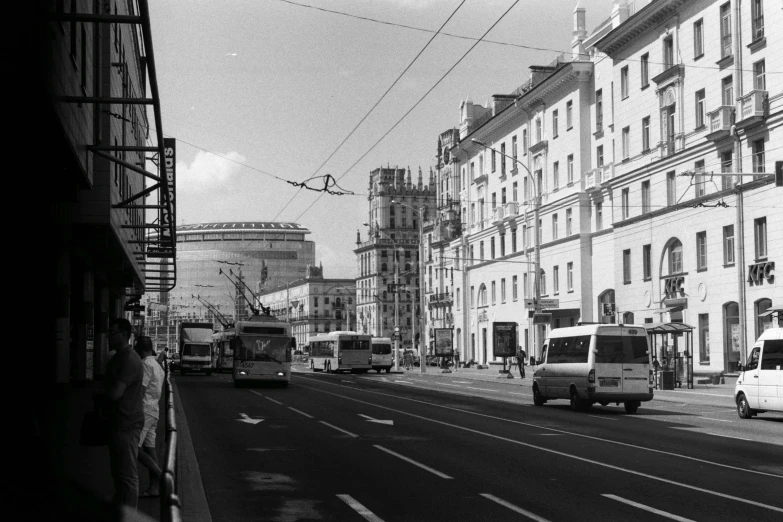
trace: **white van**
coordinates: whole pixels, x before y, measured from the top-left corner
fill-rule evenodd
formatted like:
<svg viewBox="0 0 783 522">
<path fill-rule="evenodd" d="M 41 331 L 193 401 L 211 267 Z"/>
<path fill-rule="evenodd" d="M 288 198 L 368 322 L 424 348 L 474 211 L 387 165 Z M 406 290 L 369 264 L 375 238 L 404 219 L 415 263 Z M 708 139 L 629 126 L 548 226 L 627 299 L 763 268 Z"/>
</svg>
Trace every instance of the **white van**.
<svg viewBox="0 0 783 522">
<path fill-rule="evenodd" d="M 588 410 L 595 402 L 605 406 L 610 403 L 623 404 L 627 413 L 635 413 L 642 402 L 653 400 L 652 355 L 644 326 L 604 324 L 585 324 L 552 330 L 544 343 L 541 362 L 533 377 L 534 405 L 541 406 L 550 399 L 569 399 L 572 411 Z"/>
<path fill-rule="evenodd" d="M 775 327 L 765 330 L 754 345 L 748 356 L 747 363 L 739 367 L 739 375 L 735 385 L 735 400 L 739 417 L 745 419 L 767 411 L 783 411 L 783 328 Z"/>
<path fill-rule="evenodd" d="M 384 369 L 388 374 L 393 364 L 392 342 L 390 338 L 373 337 L 371 341 L 372 355 L 372 369 L 379 373 Z"/>
</svg>

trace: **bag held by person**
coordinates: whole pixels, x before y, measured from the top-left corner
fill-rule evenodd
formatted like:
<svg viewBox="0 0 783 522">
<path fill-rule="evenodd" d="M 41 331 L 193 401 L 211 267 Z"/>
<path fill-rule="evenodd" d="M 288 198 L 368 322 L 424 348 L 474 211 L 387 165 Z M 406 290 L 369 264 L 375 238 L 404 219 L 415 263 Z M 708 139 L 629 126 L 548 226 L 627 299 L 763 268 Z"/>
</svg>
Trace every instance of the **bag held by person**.
<svg viewBox="0 0 783 522">
<path fill-rule="evenodd" d="M 108 419 L 102 417 L 96 409 L 85 414 L 82 422 L 80 434 L 80 444 L 87 446 L 102 446 L 108 444 L 109 436 L 109 428 Z"/>
</svg>

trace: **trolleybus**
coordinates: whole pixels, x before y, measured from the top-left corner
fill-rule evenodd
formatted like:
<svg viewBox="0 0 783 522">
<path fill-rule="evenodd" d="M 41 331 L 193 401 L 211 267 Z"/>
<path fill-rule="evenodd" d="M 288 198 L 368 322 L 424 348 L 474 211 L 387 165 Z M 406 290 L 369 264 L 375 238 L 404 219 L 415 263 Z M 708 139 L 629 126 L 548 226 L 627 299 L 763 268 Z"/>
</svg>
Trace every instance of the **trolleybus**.
<svg viewBox="0 0 783 522">
<path fill-rule="evenodd" d="M 315 371 L 324 371 L 328 373 L 343 371 L 354 373 L 367 373 L 372 367 L 371 335 L 367 334 L 359 334 L 354 331 L 337 331 L 333 332 L 318 334 L 309 338 L 310 351 L 310 368 Z"/>
<path fill-rule="evenodd" d="M 295 347 L 295 339 L 291 334 L 291 325 L 272 316 L 264 315 L 255 315 L 245 320 L 238 320 L 235 324 L 235 334 L 231 342 L 233 350 L 233 382 L 237 387 L 246 382 L 272 382 L 287 386 L 291 379 L 291 370 L 292 352 Z"/>
</svg>

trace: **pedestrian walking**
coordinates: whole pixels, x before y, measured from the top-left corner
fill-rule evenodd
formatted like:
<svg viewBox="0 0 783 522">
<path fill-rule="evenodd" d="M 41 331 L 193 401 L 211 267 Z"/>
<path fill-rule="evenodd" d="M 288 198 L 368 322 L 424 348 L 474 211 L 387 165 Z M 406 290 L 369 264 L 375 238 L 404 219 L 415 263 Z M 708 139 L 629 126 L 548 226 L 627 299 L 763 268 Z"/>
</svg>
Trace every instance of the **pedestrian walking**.
<svg viewBox="0 0 783 522">
<path fill-rule="evenodd" d="M 160 353 L 157 357 L 157 361 L 160 365 L 162 368 L 167 369 L 167 365 L 169 361 L 169 355 L 168 351 L 169 351 L 168 347 L 165 347 Z"/>
<path fill-rule="evenodd" d="M 457 350 L 455 350 L 454 355 L 454 363 L 455 369 L 459 367 L 459 362 L 460 358 L 459 351 Z"/>
<path fill-rule="evenodd" d="M 159 406 L 165 374 L 163 369 L 156 358 L 151 339 L 146 336 L 140 336 L 136 344 L 136 350 L 141 358 L 143 367 L 143 378 L 142 382 L 144 389 L 143 403 L 144 419 L 144 424 L 140 437 L 139 444 L 138 459 L 149 471 L 150 481 L 148 489 L 140 494 L 140 498 L 159 497 L 160 480 L 162 472 L 158 463 L 156 451 L 156 435 L 159 416 Z"/>
<path fill-rule="evenodd" d="M 525 364 L 526 354 L 524 350 L 520 347 L 518 347 L 517 356 L 517 363 L 520 374 L 520 378 L 525 378 Z"/>
<path fill-rule="evenodd" d="M 412 357 L 410 351 L 406 350 L 405 351 L 403 357 L 404 367 L 406 370 L 410 370 L 412 366 L 412 362 L 411 361 Z"/>
<path fill-rule="evenodd" d="M 129 345 L 132 329 L 130 322 L 122 317 L 111 321 L 108 337 L 109 346 L 116 353 L 107 363 L 103 392 L 96 397 L 99 407 L 106 411 L 109 421 L 109 440 L 108 444 L 111 473 L 115 490 L 114 502 L 136 508 L 138 501 L 138 474 L 137 461 L 140 436 L 144 425 L 143 396 L 143 370 L 141 358 Z"/>
</svg>

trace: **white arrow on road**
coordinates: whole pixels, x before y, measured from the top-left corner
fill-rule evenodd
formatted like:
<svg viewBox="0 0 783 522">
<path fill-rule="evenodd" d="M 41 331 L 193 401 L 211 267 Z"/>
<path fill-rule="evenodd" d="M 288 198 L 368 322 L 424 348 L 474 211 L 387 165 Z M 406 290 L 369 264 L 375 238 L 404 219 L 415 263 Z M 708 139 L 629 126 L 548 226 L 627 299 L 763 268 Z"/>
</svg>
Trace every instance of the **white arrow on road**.
<svg viewBox="0 0 783 522">
<path fill-rule="evenodd" d="M 392 426 L 393 424 L 393 420 L 383 420 L 375 419 L 366 415 L 360 414 L 358 415 L 366 419 L 370 422 L 373 422 Z"/>
<path fill-rule="evenodd" d="M 243 422 L 251 424 L 255 424 L 254 425 L 263 421 L 265 419 L 255 419 L 251 418 L 247 415 L 244 413 L 240 413 L 241 418 L 235 420 L 242 422 Z"/>
</svg>

